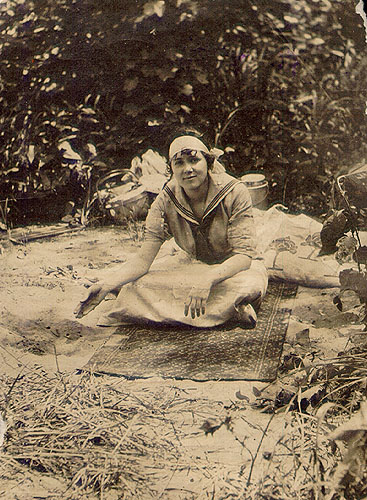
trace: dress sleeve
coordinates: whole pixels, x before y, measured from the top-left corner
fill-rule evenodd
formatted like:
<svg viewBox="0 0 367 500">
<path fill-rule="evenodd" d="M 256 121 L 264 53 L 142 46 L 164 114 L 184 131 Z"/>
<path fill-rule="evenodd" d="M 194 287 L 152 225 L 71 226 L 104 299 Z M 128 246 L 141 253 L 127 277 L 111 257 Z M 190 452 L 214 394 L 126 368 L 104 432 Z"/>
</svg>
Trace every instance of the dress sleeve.
<svg viewBox="0 0 367 500">
<path fill-rule="evenodd" d="M 146 219 L 145 228 L 145 241 L 158 241 L 162 243 L 170 237 L 166 220 L 165 213 L 165 201 L 163 196 L 161 192 L 152 204 L 150 208 Z"/>
<path fill-rule="evenodd" d="M 234 254 L 245 254 L 252 258 L 257 256 L 256 247 L 256 239 L 254 219 L 253 217 L 251 197 L 249 191 L 242 183 L 237 183 L 228 198 L 228 204 L 227 208 L 229 216 L 227 237 L 229 246 Z"/>
</svg>

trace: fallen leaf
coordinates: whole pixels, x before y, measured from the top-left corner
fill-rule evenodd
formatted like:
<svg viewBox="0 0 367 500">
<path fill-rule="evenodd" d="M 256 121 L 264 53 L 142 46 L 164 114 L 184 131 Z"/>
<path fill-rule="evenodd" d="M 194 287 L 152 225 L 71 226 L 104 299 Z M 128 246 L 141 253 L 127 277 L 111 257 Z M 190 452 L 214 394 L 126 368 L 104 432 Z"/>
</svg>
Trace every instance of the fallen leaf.
<svg viewBox="0 0 367 500">
<path fill-rule="evenodd" d="M 301 400 L 305 400 L 313 406 L 315 406 L 324 396 L 325 392 L 325 388 L 324 384 L 319 384 L 314 386 L 313 386 L 301 393 L 301 397 L 300 395 Z"/>
<path fill-rule="evenodd" d="M 306 328 L 296 333 L 296 343 L 297 343 L 303 346 L 308 346 L 310 345 L 309 328 Z"/>
<path fill-rule="evenodd" d="M 222 423 L 216 424 L 218 423 L 214 423 L 208 420 L 206 420 L 200 428 L 205 432 L 205 435 L 211 434 L 212 435 L 221 427 Z"/>
<path fill-rule="evenodd" d="M 358 433 L 363 432 L 367 432 L 367 402 L 363 401 L 360 405 L 360 410 L 354 415 L 345 423 L 336 428 L 333 432 L 329 434 L 329 438 L 333 440 L 338 440 L 349 441 L 353 439 Z"/>
<path fill-rule="evenodd" d="M 325 418 L 326 414 L 329 410 L 335 406 L 335 403 L 334 403 L 329 402 L 325 403 L 317 410 L 316 415 L 317 418 L 320 423 L 324 418 Z"/>
<path fill-rule="evenodd" d="M 252 387 L 253 392 L 256 397 L 260 397 L 262 393 L 261 392 L 261 391 L 254 386 L 253 385 L 253 389 Z"/>
<path fill-rule="evenodd" d="M 240 391 L 237 391 L 235 394 L 237 398 L 237 399 L 241 400 L 245 400 L 245 401 L 249 402 L 249 398 L 247 396 L 243 395 L 242 395 Z"/>
<path fill-rule="evenodd" d="M 338 295 L 333 298 L 333 302 L 336 306 L 339 311 L 342 311 L 343 309 L 342 301 L 341 300 L 339 295 Z"/>
</svg>

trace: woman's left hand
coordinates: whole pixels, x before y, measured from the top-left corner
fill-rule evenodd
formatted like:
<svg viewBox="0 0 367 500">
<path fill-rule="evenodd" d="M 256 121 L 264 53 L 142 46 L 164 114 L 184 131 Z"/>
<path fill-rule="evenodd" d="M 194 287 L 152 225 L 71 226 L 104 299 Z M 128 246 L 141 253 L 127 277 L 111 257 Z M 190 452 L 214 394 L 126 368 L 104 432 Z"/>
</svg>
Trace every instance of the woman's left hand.
<svg viewBox="0 0 367 500">
<path fill-rule="evenodd" d="M 189 310 L 192 318 L 198 317 L 205 314 L 206 310 L 206 304 L 213 284 L 212 280 L 206 279 L 204 277 L 200 277 L 197 284 L 194 284 L 190 291 L 184 306 L 184 312 L 185 316 L 188 316 Z"/>
</svg>

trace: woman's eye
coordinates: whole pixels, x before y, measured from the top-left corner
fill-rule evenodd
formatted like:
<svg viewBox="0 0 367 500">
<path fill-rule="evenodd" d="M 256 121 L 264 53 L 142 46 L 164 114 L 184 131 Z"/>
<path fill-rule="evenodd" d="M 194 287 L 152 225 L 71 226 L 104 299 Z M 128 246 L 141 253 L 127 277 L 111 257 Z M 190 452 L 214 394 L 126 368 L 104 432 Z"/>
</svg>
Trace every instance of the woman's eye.
<svg viewBox="0 0 367 500">
<path fill-rule="evenodd" d="M 190 157 L 189 160 L 190 163 L 195 164 L 200 160 L 196 157 Z"/>
<path fill-rule="evenodd" d="M 173 166 L 175 167 L 179 167 L 182 166 L 183 162 L 182 160 L 176 160 L 173 162 Z"/>
</svg>

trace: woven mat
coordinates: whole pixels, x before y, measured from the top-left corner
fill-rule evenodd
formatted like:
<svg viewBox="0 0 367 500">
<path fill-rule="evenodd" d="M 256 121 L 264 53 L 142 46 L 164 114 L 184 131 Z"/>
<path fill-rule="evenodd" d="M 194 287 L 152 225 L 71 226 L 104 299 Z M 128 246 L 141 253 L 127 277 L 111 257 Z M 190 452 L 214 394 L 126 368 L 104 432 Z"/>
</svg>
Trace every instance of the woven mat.
<svg viewBox="0 0 367 500">
<path fill-rule="evenodd" d="M 273 381 L 276 377 L 293 301 L 297 291 L 297 286 L 289 283 L 270 283 L 258 317 L 256 329 L 246 330 L 233 323 L 209 329 L 199 329 L 190 327 L 168 326 L 155 326 L 130 325 L 119 328 L 105 345 L 93 356 L 84 369 L 133 378 L 144 378 L 154 376 L 167 378 L 188 379 L 201 381 L 212 380 L 246 380 Z"/>
</svg>

